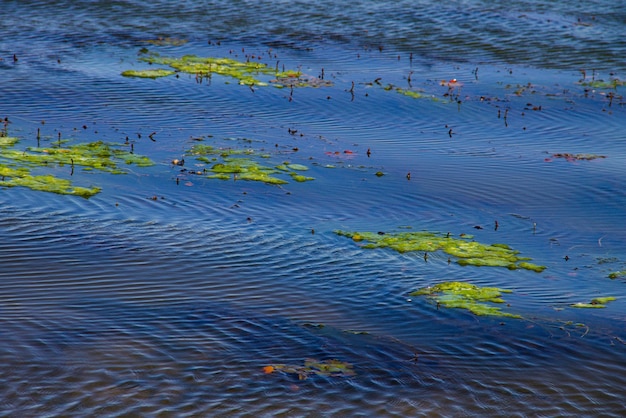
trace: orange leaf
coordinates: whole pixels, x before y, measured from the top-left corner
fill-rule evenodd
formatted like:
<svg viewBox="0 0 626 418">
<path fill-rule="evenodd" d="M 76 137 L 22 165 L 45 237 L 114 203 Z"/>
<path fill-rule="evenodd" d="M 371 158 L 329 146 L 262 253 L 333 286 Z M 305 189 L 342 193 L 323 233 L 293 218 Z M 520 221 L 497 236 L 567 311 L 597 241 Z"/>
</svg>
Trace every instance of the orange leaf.
<svg viewBox="0 0 626 418">
<path fill-rule="evenodd" d="M 263 366 L 263 370 L 265 374 L 270 374 L 276 369 L 273 366 L 269 365 L 264 367 Z"/>
</svg>

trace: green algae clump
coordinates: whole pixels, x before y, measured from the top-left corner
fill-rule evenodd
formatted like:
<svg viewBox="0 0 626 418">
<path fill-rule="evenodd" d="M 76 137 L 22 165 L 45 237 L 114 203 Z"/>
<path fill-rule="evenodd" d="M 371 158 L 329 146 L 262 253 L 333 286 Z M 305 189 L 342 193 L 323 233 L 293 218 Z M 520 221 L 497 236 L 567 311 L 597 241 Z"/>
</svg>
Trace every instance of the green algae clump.
<svg viewBox="0 0 626 418">
<path fill-rule="evenodd" d="M 73 186 L 70 180 L 63 179 L 50 175 L 33 176 L 29 174 L 20 173 L 11 177 L 11 179 L 6 180 L 4 175 L 0 182 L 0 186 L 13 187 L 18 186 L 27 187 L 33 190 L 40 191 L 50 192 L 58 194 L 73 195 L 79 196 L 84 198 L 88 198 L 100 192 L 101 188 L 95 187 L 89 188 Z M 0 171 L 5 172 L 0 166 Z"/>
<path fill-rule="evenodd" d="M 4 136 L 0 135 L 0 147 L 9 147 L 15 145 L 19 140 L 20 139 L 16 137 L 12 137 Z"/>
<path fill-rule="evenodd" d="M 209 164 L 209 168 L 202 171 L 188 171 L 188 173 L 204 175 L 208 172 L 207 178 L 223 180 L 238 180 L 255 181 L 275 185 L 280 185 L 289 183 L 288 181 L 275 175 L 289 175 L 295 182 L 302 182 L 314 180 L 314 178 L 301 175 L 297 171 L 305 171 L 309 168 L 304 165 L 285 162 L 272 167 L 259 163 L 258 159 L 269 159 L 269 155 L 263 152 L 258 152 L 251 148 L 220 148 L 203 144 L 196 144 L 186 153 L 195 157 L 198 161 Z"/>
<path fill-rule="evenodd" d="M 127 172 L 119 167 L 119 163 L 131 164 L 141 167 L 149 166 L 154 164 L 149 158 L 131 153 L 122 149 L 118 146 L 98 141 L 90 143 L 84 143 L 67 146 L 60 140 L 57 146 L 45 147 L 27 147 L 25 151 L 8 148 L 18 142 L 14 140 L 4 142 L 5 146 L 0 146 L 0 164 L 0 186 L 9 187 L 25 187 L 35 190 L 67 195 L 76 195 L 86 199 L 102 191 L 99 187 L 84 187 L 74 186 L 71 180 L 60 178 L 50 174 L 34 175 L 30 170 L 68 166 L 73 176 L 75 167 L 81 167 L 85 170 L 98 170 L 114 174 L 122 174 Z"/>
<path fill-rule="evenodd" d="M 335 234 L 351 238 L 356 242 L 364 241 L 363 248 L 390 248 L 401 253 L 418 251 L 425 252 L 431 252 L 442 251 L 457 258 L 457 263 L 461 265 L 504 267 L 511 269 L 524 269 L 539 272 L 543 271 L 545 267 L 526 262 L 529 258 L 519 256 L 519 251 L 514 250 L 505 244 L 484 244 L 464 238 L 460 239 L 450 237 L 449 234 L 443 235 L 425 231 L 393 233 L 352 232 L 336 230 Z"/>
<path fill-rule="evenodd" d="M 241 85 L 254 85 L 263 86 L 268 84 L 256 78 L 259 74 L 273 75 L 277 72 L 269 68 L 265 64 L 256 62 L 244 62 L 228 58 L 200 57 L 193 55 L 185 55 L 180 58 L 162 57 L 155 53 L 151 53 L 146 56 L 140 58 L 140 61 L 148 62 L 150 64 L 167 65 L 177 71 L 200 76 L 209 76 L 212 74 L 216 74 L 237 79 Z"/>
<path fill-rule="evenodd" d="M 0 155 L 5 156 L 17 161 L 38 166 L 50 164 L 81 166 L 87 169 L 95 169 L 108 172 L 115 174 L 121 174 L 126 172 L 118 166 L 118 161 L 122 161 L 126 164 L 133 164 L 142 167 L 146 167 L 155 165 L 150 159 L 121 149 L 116 145 L 104 143 L 103 141 L 96 141 L 96 142 L 76 144 L 66 147 L 28 147 L 26 151 L 8 150 Z"/>
<path fill-rule="evenodd" d="M 179 58 L 160 56 L 162 55 L 144 49 L 140 52 L 144 55 L 138 60 L 151 64 L 168 66 L 174 70 L 163 69 L 149 70 L 128 70 L 123 72 L 122 76 L 152 78 L 167 76 L 176 73 L 185 73 L 195 75 L 198 82 L 215 74 L 237 80 L 239 85 L 256 86 L 267 86 L 272 85 L 278 88 L 291 87 L 317 87 L 332 86 L 332 82 L 315 77 L 303 75 L 300 71 L 290 70 L 279 71 L 278 67 L 272 68 L 263 63 L 248 60 L 243 61 L 222 57 L 201 57 L 194 55 L 185 55 Z"/>
<path fill-rule="evenodd" d="M 476 315 L 483 316 L 496 316 L 516 318 L 522 318 L 519 315 L 503 312 L 500 307 L 490 304 L 503 304 L 504 300 L 501 297 L 502 293 L 512 293 L 512 291 L 493 287 L 480 287 L 469 283 L 453 281 L 451 282 L 443 282 L 431 287 L 423 288 L 409 294 L 412 296 L 426 296 L 436 301 L 438 306 L 443 306 L 449 308 L 461 308 L 469 311 Z"/>
<path fill-rule="evenodd" d="M 618 271 L 609 273 L 608 277 L 611 279 L 621 278 L 622 277 L 626 277 L 626 270 L 621 270 L 623 271 Z"/>
<path fill-rule="evenodd" d="M 608 296 L 610 297 L 600 297 L 592 299 L 590 303 L 580 303 L 582 302 L 572 304 L 569 306 L 576 308 L 605 308 L 607 303 L 616 300 L 616 298 L 614 297 Z"/>
<path fill-rule="evenodd" d="M 175 71 L 164 69 L 147 69 L 145 70 L 127 70 L 121 73 L 122 76 L 128 77 L 149 78 L 154 79 L 162 77 L 171 76 L 169 75 L 175 74 Z"/>
</svg>

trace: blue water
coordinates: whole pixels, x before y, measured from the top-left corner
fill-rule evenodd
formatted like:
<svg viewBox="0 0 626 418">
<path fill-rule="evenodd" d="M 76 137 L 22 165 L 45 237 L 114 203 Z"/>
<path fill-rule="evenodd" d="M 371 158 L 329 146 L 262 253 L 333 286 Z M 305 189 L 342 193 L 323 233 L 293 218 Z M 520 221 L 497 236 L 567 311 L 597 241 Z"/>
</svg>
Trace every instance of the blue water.
<svg viewBox="0 0 626 418">
<path fill-rule="evenodd" d="M 132 167 L 122 176 L 52 165 L 33 169 L 39 174 L 53 174 L 103 191 L 89 200 L 16 187 L 1 189 L 0 296 L 1 416 L 622 416 L 626 379 L 626 282 L 607 275 L 626 269 L 625 169 L 626 115 L 623 81 L 626 77 L 625 9 L 609 2 L 370 2 L 325 5 L 312 2 L 0 2 L 0 117 L 8 119 L 2 134 L 20 138 L 17 148 L 54 145 L 59 135 L 70 142 L 106 141 L 126 146 L 156 162 L 151 168 Z M 442 252 L 429 254 L 371 250 L 333 232 L 337 230 L 387 232 L 414 230 L 473 235 L 476 242 L 504 242 L 547 269 L 542 272 L 458 265 Z M 197 55 L 259 61 L 333 81 L 329 87 L 285 89 L 243 86 L 218 74 L 201 82 L 187 73 L 155 80 L 121 77 L 122 71 L 150 67 L 138 59 L 143 47 L 165 56 Z M 220 181 L 189 173 L 207 167 L 188 152 L 195 143 L 234 148 L 252 148 L 268 155 L 268 164 L 305 164 L 313 181 L 276 186 L 244 181 Z M 508 289 L 505 308 L 524 319 L 476 316 L 460 309 L 444 309 L 410 292 L 449 279 Z M 355 375 L 297 377 L 293 372 L 264 373 L 263 366 L 279 364 L 301 366 L 309 359 L 336 360 L 352 364 Z M 575 309 L 570 305 L 604 295 L 617 298 L 602 309 Z M 603 156 L 592 160 L 558 158 L 565 153 Z M 417 99 L 397 93 L 397 88 L 421 93 Z M 615 88 L 597 87 L 598 80 L 615 81 Z M 185 167 L 170 163 L 185 157 Z M 182 42 L 153 42 L 165 38 Z"/>
</svg>

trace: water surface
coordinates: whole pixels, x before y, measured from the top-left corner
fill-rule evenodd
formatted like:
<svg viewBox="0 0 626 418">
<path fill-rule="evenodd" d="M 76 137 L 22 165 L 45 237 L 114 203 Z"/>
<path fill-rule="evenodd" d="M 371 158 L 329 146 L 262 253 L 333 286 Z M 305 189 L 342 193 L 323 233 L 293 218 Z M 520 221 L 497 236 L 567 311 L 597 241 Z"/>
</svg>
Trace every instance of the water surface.
<svg viewBox="0 0 626 418">
<path fill-rule="evenodd" d="M 9 120 L 5 133 L 21 138 L 18 148 L 53 144 L 60 136 L 75 142 L 107 141 L 126 145 L 157 162 L 152 168 L 133 167 L 125 176 L 48 166 L 36 170 L 72 179 L 77 185 L 102 187 L 102 192 L 88 200 L 19 188 L 1 189 L 1 298 L 2 416 L 160 415 L 165 416 L 620 416 L 624 409 L 626 293 L 624 279 L 608 279 L 610 272 L 626 270 L 624 87 L 598 88 L 593 82 L 625 79 L 624 10 L 607 2 L 509 2 L 504 6 L 482 1 L 436 2 L 350 2 L 350 7 L 303 2 L 3 2 L 0 47 L 1 117 Z M 365 249 L 333 230 L 397 232 L 408 229 L 472 235 L 478 242 L 505 242 L 547 269 L 542 272 L 456 265 L 445 253 L 417 254 Z M 143 47 L 166 56 L 196 55 L 258 60 L 272 67 L 300 68 L 306 74 L 332 81 L 333 87 L 288 89 L 243 86 L 217 75 L 201 83 L 191 74 L 153 80 L 121 77 L 122 71 L 149 67 L 137 59 Z M 254 182 L 213 180 L 188 173 L 204 166 L 187 152 L 195 144 L 262 150 L 275 162 L 305 164 L 313 181 L 274 186 Z M 504 299 L 522 319 L 478 317 L 462 310 L 445 310 L 409 292 L 447 279 L 514 290 Z M 355 376 L 297 378 L 296 374 L 262 372 L 268 364 L 302 365 L 306 359 L 336 359 L 354 365 Z M 618 298 L 603 309 L 573 309 L 570 304 L 602 296 Z M 554 157 L 564 153 L 604 156 L 590 161 Z M 188 42 L 159 45 L 148 42 L 167 37 Z M 421 93 L 419 100 L 397 93 L 396 87 Z M 184 168 L 170 163 L 176 158 L 187 160 Z"/>
</svg>

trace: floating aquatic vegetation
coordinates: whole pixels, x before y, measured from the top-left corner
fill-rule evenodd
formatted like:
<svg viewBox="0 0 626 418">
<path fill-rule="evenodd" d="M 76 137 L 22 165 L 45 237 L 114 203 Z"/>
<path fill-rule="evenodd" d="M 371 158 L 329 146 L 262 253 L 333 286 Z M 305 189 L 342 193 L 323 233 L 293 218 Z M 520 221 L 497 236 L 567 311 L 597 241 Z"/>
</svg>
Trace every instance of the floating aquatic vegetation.
<svg viewBox="0 0 626 418">
<path fill-rule="evenodd" d="M 131 70 L 125 71 L 121 74 L 125 76 L 155 78 L 170 75 L 177 72 L 181 72 L 195 75 L 198 80 L 215 74 L 236 79 L 240 85 L 257 86 L 267 86 L 271 84 L 277 87 L 316 87 L 331 86 L 332 82 L 302 74 L 300 71 L 290 70 L 279 71 L 277 67 L 272 68 L 261 62 L 247 61 L 239 61 L 231 58 L 201 57 L 194 55 L 186 55 L 179 58 L 160 56 L 158 53 L 142 50 L 143 56 L 138 59 L 149 64 L 166 65 L 174 70 L 143 70 L 139 71 Z"/>
<path fill-rule="evenodd" d="M 371 86 L 377 85 L 382 87 L 386 91 L 395 91 L 400 94 L 416 99 L 429 99 L 435 101 L 441 101 L 433 95 L 425 94 L 421 92 L 415 90 L 411 90 L 399 87 L 392 84 L 388 84 L 384 86 L 380 83 L 380 79 L 376 79 L 371 83 L 366 83 L 366 85 Z"/>
<path fill-rule="evenodd" d="M 303 380 L 314 375 L 329 377 L 346 377 L 356 375 L 351 364 L 334 359 L 322 361 L 320 361 L 313 359 L 306 359 L 303 366 L 296 365 L 276 364 L 268 365 L 263 368 L 264 373 L 269 374 L 279 371 L 286 373 L 298 375 L 299 380 Z"/>
<path fill-rule="evenodd" d="M 36 166 L 51 164 L 81 166 L 88 170 L 95 169 L 116 174 L 126 173 L 119 165 L 120 161 L 126 164 L 132 164 L 142 167 L 150 166 L 154 164 L 150 159 L 144 156 L 138 155 L 122 149 L 117 144 L 108 144 L 101 141 L 77 144 L 64 147 L 59 146 L 43 147 L 27 147 L 26 151 L 10 150 L 4 150 L 0 152 L 0 156 L 19 162 Z"/>
<path fill-rule="evenodd" d="M 584 81 L 580 83 L 583 86 L 601 89 L 615 89 L 619 86 L 623 86 L 626 85 L 626 81 L 621 80 L 617 79 L 612 79 L 608 81 L 600 80 Z"/>
<path fill-rule="evenodd" d="M 480 287 L 469 283 L 453 281 L 451 282 L 443 282 L 431 287 L 423 288 L 409 294 L 412 296 L 426 296 L 436 301 L 438 307 L 443 306 L 449 308 L 460 308 L 468 310 L 476 315 L 485 316 L 499 316 L 517 318 L 521 318 L 520 315 L 502 312 L 501 308 L 491 304 L 503 304 L 504 300 L 501 297 L 502 293 L 512 293 L 512 291 L 493 287 Z"/>
<path fill-rule="evenodd" d="M 2 136 L 0 134 L 0 147 L 7 147 L 15 145 L 19 140 L 20 139 L 16 137 Z"/>
<path fill-rule="evenodd" d="M 607 303 L 616 300 L 616 298 L 614 297 L 600 297 L 592 299 L 590 303 L 580 303 L 582 302 L 572 304 L 569 306 L 576 308 L 605 308 Z"/>
<path fill-rule="evenodd" d="M 626 270 L 622 270 L 622 271 L 611 272 L 608 276 L 610 279 L 614 279 L 624 277 L 626 277 Z"/>
<path fill-rule="evenodd" d="M 121 73 L 122 76 L 129 77 L 149 78 L 156 79 L 156 78 L 169 76 L 175 74 L 175 71 L 164 69 L 148 69 L 144 70 L 127 70 Z"/>
<path fill-rule="evenodd" d="M 314 178 L 298 174 L 294 172 L 291 172 L 290 174 L 293 180 L 297 182 L 303 182 L 310 181 L 314 180 Z"/>
<path fill-rule="evenodd" d="M 49 192 L 60 194 L 82 196 L 80 197 L 88 198 L 100 192 L 101 188 L 95 187 L 89 188 L 73 186 L 70 180 L 63 179 L 50 175 L 33 176 L 25 169 L 11 171 L 8 167 L 0 165 L 0 171 L 2 178 L 0 181 L 0 186 L 11 187 L 27 187 L 33 190 Z"/>
<path fill-rule="evenodd" d="M 208 178 L 224 180 L 238 180 L 257 181 L 269 184 L 279 185 L 289 183 L 284 179 L 275 175 L 289 175 L 295 182 L 302 182 L 314 180 L 314 178 L 305 176 L 298 172 L 308 170 L 307 166 L 300 164 L 295 164 L 284 162 L 275 166 L 270 166 L 259 163 L 257 159 L 267 159 L 271 156 L 264 152 L 258 152 L 251 148 L 238 149 L 234 148 L 218 148 L 210 145 L 195 144 L 187 154 L 193 155 L 200 162 L 210 164 L 210 168 L 200 171 L 188 171 L 188 173 L 204 175 Z"/>
<path fill-rule="evenodd" d="M 27 147 L 24 151 L 6 147 L 16 144 L 17 141 L 6 141 L 5 146 L 0 147 L 0 159 L 6 163 L 0 165 L 0 186 L 11 187 L 27 187 L 33 190 L 50 192 L 60 194 L 75 195 L 87 198 L 99 193 L 101 189 L 97 187 L 90 188 L 74 186 L 70 180 L 59 178 L 49 174 L 43 175 L 33 175 L 30 170 L 56 166 L 70 166 L 73 175 L 75 165 L 87 170 L 98 170 L 116 174 L 121 174 L 127 172 L 120 167 L 119 163 L 131 164 L 142 167 L 153 165 L 152 161 L 146 157 L 134 154 L 124 150 L 113 144 L 107 144 L 101 141 L 65 146 L 64 142 L 59 141 L 58 145 L 49 147 Z"/>
<path fill-rule="evenodd" d="M 543 271 L 545 267 L 527 262 L 531 258 L 519 257 L 519 251 L 514 250 L 505 244 L 495 244 L 487 245 L 471 240 L 467 236 L 459 239 L 451 237 L 449 234 L 443 235 L 425 231 L 413 232 L 389 233 L 352 232 L 337 230 L 335 234 L 351 238 L 357 242 L 366 241 L 362 248 L 391 248 L 401 253 L 419 251 L 430 253 L 438 251 L 442 251 L 457 258 L 457 263 L 461 265 L 504 267 L 511 269 L 525 269 L 537 272 Z"/>
</svg>

